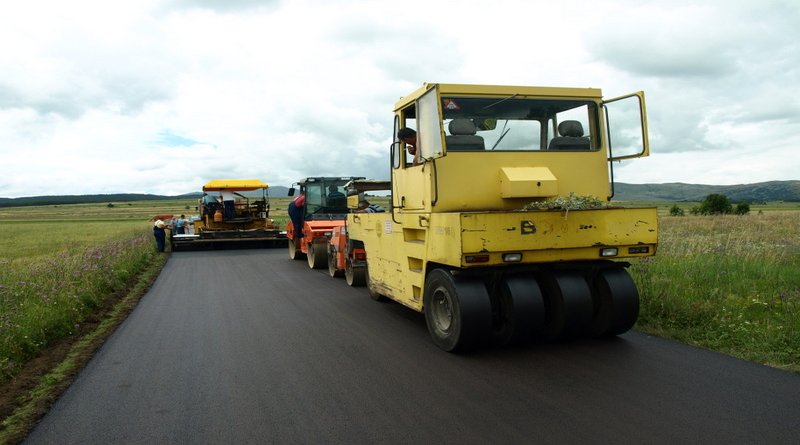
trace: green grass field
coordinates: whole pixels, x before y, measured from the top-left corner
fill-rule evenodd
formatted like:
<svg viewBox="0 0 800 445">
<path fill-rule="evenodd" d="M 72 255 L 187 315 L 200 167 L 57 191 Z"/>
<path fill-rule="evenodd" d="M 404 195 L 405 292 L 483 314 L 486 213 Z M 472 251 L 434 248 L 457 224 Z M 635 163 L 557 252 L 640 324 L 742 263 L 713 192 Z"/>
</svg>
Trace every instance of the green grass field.
<svg viewBox="0 0 800 445">
<path fill-rule="evenodd" d="M 631 272 L 640 290 L 642 307 L 637 329 L 800 373 L 800 211 L 766 210 L 762 214 L 714 216 L 661 217 L 658 255 L 634 263 Z"/>
<path fill-rule="evenodd" d="M 85 222 L 66 222 L 55 228 L 58 237 L 46 237 L 40 229 L 51 225 L 32 222 L 28 224 L 0 223 L 0 227 L 8 237 L 2 242 L 3 256 L 0 260 L 0 339 L 0 384 L 15 375 L 23 364 L 53 341 L 76 332 L 83 321 L 113 295 L 125 291 L 129 283 L 158 259 L 152 234 L 142 227 L 136 230 L 125 224 L 102 224 L 95 226 L 97 232 L 85 237 L 87 227 Z"/>
<path fill-rule="evenodd" d="M 670 215 L 670 210 L 675 204 L 688 215 L 691 208 L 700 206 L 700 202 L 678 202 L 656 201 L 638 201 L 634 202 L 614 201 L 613 204 L 626 205 L 642 207 L 657 207 L 659 216 L 666 216 Z M 771 202 L 760 204 L 750 204 L 751 214 L 779 211 L 800 211 L 800 202 L 781 202 Z"/>
<path fill-rule="evenodd" d="M 800 203 L 776 203 L 752 206 L 750 216 L 667 216 L 673 203 L 659 202 L 660 242 L 657 256 L 633 262 L 630 271 L 640 290 L 642 304 L 637 329 L 800 373 Z M 0 271 L 0 383 L 14 374 L 19 366 L 52 341 L 75 331 L 75 327 L 110 295 L 123 289 L 126 283 L 157 260 L 149 219 L 155 214 L 195 214 L 195 200 L 182 200 L 30 207 L 0 208 Z M 270 216 L 281 226 L 287 222 L 286 207 L 290 198 L 272 199 Z M 388 198 L 374 198 L 373 202 L 388 208 Z M 678 203 L 688 209 L 694 203 Z"/>
</svg>

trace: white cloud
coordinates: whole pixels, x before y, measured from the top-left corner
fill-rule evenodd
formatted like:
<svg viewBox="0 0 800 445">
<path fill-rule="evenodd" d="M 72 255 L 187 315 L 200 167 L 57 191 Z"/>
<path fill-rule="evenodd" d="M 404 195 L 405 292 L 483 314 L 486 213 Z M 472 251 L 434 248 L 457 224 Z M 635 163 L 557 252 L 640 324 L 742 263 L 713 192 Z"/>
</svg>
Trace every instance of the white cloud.
<svg viewBox="0 0 800 445">
<path fill-rule="evenodd" d="M 425 82 L 437 82 L 600 87 L 608 97 L 641 89 L 647 93 L 653 157 L 617 166 L 616 179 L 626 182 L 690 182 L 727 184 L 798 178 L 800 75 L 796 66 L 800 56 L 800 7 L 793 1 L 648 2 L 619 0 L 589 3 L 567 0 L 556 5 L 503 0 L 493 2 L 357 1 L 153 0 L 114 4 L 84 0 L 65 2 L 34 0 L 7 7 L 0 19 L 0 39 L 7 43 L 0 52 L 0 151 L 6 172 L 0 182 L 0 196 L 134 192 L 177 194 L 195 191 L 208 179 L 225 177 L 254 177 L 275 185 L 287 185 L 303 177 L 327 174 L 387 178 L 393 103 Z"/>
</svg>

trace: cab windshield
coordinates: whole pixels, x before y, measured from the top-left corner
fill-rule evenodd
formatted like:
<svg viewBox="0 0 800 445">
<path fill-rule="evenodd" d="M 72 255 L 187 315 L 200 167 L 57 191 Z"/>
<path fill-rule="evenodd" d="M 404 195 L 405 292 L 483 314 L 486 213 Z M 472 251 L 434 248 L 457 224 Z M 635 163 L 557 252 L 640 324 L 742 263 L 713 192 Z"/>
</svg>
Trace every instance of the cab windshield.
<svg viewBox="0 0 800 445">
<path fill-rule="evenodd" d="M 594 132 L 597 127 L 597 107 L 594 102 L 581 100 L 551 100 L 522 98 L 511 96 L 506 98 L 443 97 L 441 105 L 446 149 L 452 151 L 492 150 L 497 151 L 584 151 L 597 150 L 599 146 Z"/>
<path fill-rule="evenodd" d="M 317 213 L 348 213 L 345 186 L 349 179 L 332 180 L 310 182 L 305 184 L 305 203 L 307 215 L 311 215 Z"/>
</svg>

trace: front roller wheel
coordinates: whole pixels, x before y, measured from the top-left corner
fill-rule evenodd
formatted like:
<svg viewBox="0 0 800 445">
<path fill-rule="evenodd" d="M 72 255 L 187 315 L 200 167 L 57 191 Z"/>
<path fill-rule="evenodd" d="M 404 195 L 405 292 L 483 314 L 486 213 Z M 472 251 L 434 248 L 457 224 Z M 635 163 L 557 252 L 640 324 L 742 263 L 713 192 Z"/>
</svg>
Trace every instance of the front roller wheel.
<svg viewBox="0 0 800 445">
<path fill-rule="evenodd" d="M 308 243 L 307 256 L 308 264 L 311 269 L 319 269 L 325 267 L 327 264 L 327 251 L 322 245 L 313 243 Z"/>
<path fill-rule="evenodd" d="M 293 260 L 301 260 L 305 257 L 301 250 L 298 249 L 298 245 L 301 240 L 300 238 L 295 238 L 293 239 L 288 239 L 288 246 L 289 258 Z"/>
<path fill-rule="evenodd" d="M 366 274 L 364 266 L 354 266 L 352 263 L 352 259 L 348 256 L 345 261 L 345 278 L 348 285 L 353 287 L 357 287 L 364 286 L 366 282 Z"/>
<path fill-rule="evenodd" d="M 639 294 L 634 282 L 626 270 L 621 268 L 612 268 L 598 271 L 591 281 L 591 288 L 595 303 L 595 311 L 594 318 L 590 326 L 589 333 L 594 336 L 614 336 L 619 335 L 631 329 L 637 320 L 639 311 Z"/>
<path fill-rule="evenodd" d="M 475 347 L 487 339 L 491 331 L 491 305 L 488 293 L 483 282 L 479 280 L 457 277 L 442 269 L 434 269 L 428 275 L 425 282 L 424 297 L 423 301 L 426 323 L 433 341 L 439 348 L 449 352 L 464 351 Z"/>
<path fill-rule="evenodd" d="M 328 247 L 328 252 L 327 256 L 328 268 L 329 275 L 332 277 L 340 277 L 343 275 L 343 271 L 337 269 L 337 254 L 333 245 L 329 244 Z"/>
</svg>

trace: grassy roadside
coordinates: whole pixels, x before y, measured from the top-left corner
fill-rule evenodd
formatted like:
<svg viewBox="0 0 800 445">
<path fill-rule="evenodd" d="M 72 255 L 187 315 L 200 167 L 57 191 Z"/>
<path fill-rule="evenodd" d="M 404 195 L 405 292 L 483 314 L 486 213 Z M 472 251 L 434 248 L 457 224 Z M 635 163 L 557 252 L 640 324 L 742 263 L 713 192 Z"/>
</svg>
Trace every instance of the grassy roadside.
<svg viewBox="0 0 800 445">
<path fill-rule="evenodd" d="M 94 322 L 88 322 L 81 332 L 61 341 L 43 355 L 60 358 L 57 362 L 39 361 L 31 361 L 21 373 L 25 376 L 20 376 L 0 387 L 3 391 L 3 415 L 7 416 L 0 423 L 0 444 L 11 444 L 21 442 L 39 419 L 71 383 L 73 379 L 91 358 L 94 353 L 126 318 L 157 277 L 167 260 L 168 255 L 154 255 L 145 269 L 132 279 L 128 291 L 116 299 L 111 297 L 93 314 Z"/>
<path fill-rule="evenodd" d="M 142 228 L 132 232 L 128 227 L 107 227 L 105 231 L 115 235 L 102 242 L 90 242 L 87 247 L 69 239 L 82 240 L 80 234 L 70 238 L 70 224 L 65 226 L 61 234 L 67 233 L 62 249 L 50 238 L 51 243 L 41 246 L 42 251 L 29 253 L 26 257 L 14 257 L 14 250 L 4 250 L 4 257 L 0 259 L 0 319 L 0 384 L 16 374 L 18 368 L 55 340 L 73 334 L 79 330 L 84 319 L 101 307 L 109 296 L 125 291 L 130 281 L 148 267 L 159 254 L 155 250 L 153 236 Z M 1 224 L 0 229 L 13 237 L 18 227 Z M 30 236 L 32 244 L 44 236 Z M 71 226 L 83 227 L 82 223 Z"/>
<path fill-rule="evenodd" d="M 641 313 L 635 329 L 659 336 L 721 352 L 748 360 L 800 373 L 800 220 L 796 211 L 776 211 L 747 215 L 660 217 L 659 250 L 656 256 L 633 262 L 630 271 L 641 293 Z"/>
</svg>

